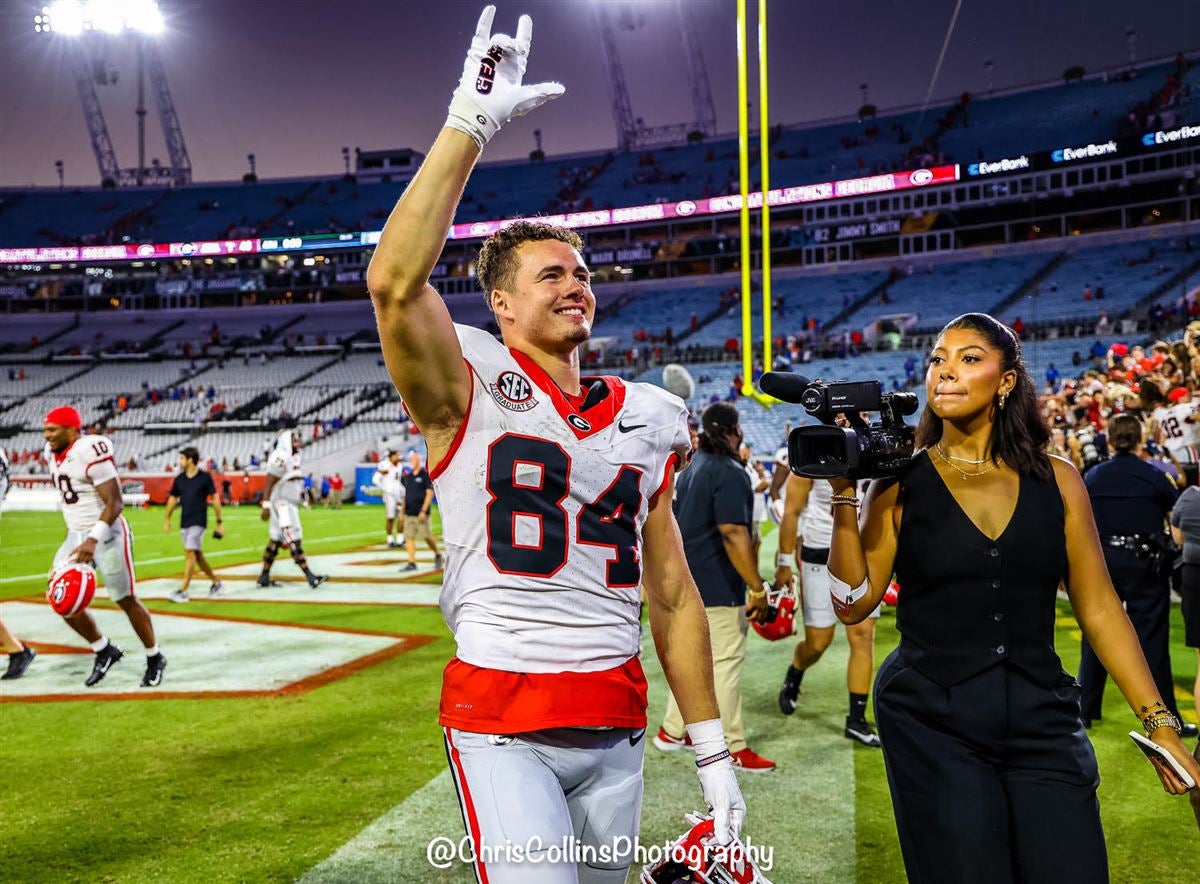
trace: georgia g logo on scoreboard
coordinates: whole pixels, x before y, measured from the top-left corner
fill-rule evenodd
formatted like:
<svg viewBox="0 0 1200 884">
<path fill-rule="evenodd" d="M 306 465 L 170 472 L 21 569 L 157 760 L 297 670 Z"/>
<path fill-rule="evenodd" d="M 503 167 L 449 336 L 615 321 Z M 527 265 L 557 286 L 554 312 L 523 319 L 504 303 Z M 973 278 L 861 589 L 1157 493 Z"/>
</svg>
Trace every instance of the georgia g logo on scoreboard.
<svg viewBox="0 0 1200 884">
<path fill-rule="evenodd" d="M 504 371 L 498 377 L 495 383 L 489 385 L 489 389 L 495 401 L 501 406 L 512 411 L 523 412 L 533 408 L 538 404 L 533 395 L 533 388 L 531 383 L 519 373 L 511 371 Z"/>
</svg>

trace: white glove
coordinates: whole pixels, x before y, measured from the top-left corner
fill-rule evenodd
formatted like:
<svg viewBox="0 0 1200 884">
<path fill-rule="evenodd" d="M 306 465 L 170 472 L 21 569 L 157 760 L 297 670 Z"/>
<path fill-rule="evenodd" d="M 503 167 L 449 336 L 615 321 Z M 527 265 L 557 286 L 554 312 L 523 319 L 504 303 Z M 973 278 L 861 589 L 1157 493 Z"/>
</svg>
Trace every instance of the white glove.
<svg viewBox="0 0 1200 884">
<path fill-rule="evenodd" d="M 561 83 L 549 82 L 532 85 L 522 85 L 531 41 L 532 23 L 529 15 L 520 16 L 516 38 L 503 34 L 490 35 L 496 7 L 489 5 L 484 8 L 464 64 L 461 80 L 453 95 L 445 125 L 466 133 L 482 148 L 502 125 L 563 94 L 565 89 Z"/>
<path fill-rule="evenodd" d="M 714 821 L 714 839 L 721 845 L 729 844 L 739 833 L 745 817 L 746 807 L 726 744 L 720 719 L 713 719 L 688 725 L 687 730 L 696 752 L 696 763 L 704 799 L 711 811 Z"/>
</svg>

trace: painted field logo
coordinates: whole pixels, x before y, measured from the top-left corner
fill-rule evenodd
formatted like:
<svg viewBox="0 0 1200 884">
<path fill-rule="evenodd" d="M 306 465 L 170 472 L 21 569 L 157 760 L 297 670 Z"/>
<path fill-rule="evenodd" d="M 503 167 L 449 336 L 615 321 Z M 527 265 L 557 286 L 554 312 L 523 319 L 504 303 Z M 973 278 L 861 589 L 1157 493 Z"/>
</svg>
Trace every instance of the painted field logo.
<svg viewBox="0 0 1200 884">
<path fill-rule="evenodd" d="M 533 389 L 531 383 L 517 372 L 506 371 L 501 373 L 494 384 L 488 385 L 492 395 L 498 404 L 507 409 L 519 412 L 527 411 L 537 405 L 537 401 L 533 397 Z"/>
</svg>

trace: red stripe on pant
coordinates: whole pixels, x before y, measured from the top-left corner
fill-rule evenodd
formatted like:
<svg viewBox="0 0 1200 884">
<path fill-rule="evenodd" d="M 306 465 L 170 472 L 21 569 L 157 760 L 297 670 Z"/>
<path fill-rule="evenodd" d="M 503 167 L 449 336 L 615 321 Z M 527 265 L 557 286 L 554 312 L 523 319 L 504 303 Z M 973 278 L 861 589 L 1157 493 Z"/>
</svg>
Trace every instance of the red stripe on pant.
<svg viewBox="0 0 1200 884">
<path fill-rule="evenodd" d="M 488 884 L 488 878 L 479 850 L 482 840 L 476 813 L 462 765 L 459 750 L 454 746 L 450 728 L 444 728 L 445 737 L 450 750 L 451 762 L 454 768 L 455 776 L 459 784 L 463 804 L 466 811 L 469 832 L 474 846 L 475 860 L 474 864 L 481 884 Z"/>
<path fill-rule="evenodd" d="M 129 524 L 123 515 L 119 517 L 122 525 L 124 535 L 123 552 L 124 559 L 129 579 L 130 593 L 130 597 L 135 597 L 135 592 L 136 582 L 132 558 L 132 533 Z"/>
</svg>

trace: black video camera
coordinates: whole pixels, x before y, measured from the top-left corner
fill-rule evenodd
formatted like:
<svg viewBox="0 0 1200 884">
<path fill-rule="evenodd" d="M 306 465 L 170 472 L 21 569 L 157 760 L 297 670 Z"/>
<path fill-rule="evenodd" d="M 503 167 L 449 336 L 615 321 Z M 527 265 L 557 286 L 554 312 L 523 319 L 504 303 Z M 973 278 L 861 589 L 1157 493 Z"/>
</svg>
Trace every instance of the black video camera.
<svg viewBox="0 0 1200 884">
<path fill-rule="evenodd" d="M 915 428 L 905 424 L 903 418 L 917 411 L 918 401 L 913 392 L 884 393 L 880 381 L 836 382 L 810 381 L 802 376 L 785 372 L 768 372 L 758 382 L 763 392 L 781 400 L 802 405 L 807 412 L 820 420 L 823 424 L 800 427 L 791 432 L 788 443 L 790 469 L 798 475 L 814 479 L 845 477 L 853 480 L 897 475 L 909 464 L 914 452 Z M 880 412 L 880 421 L 869 424 L 861 417 L 861 412 Z M 837 426 L 835 417 L 844 414 L 850 427 Z"/>
</svg>

